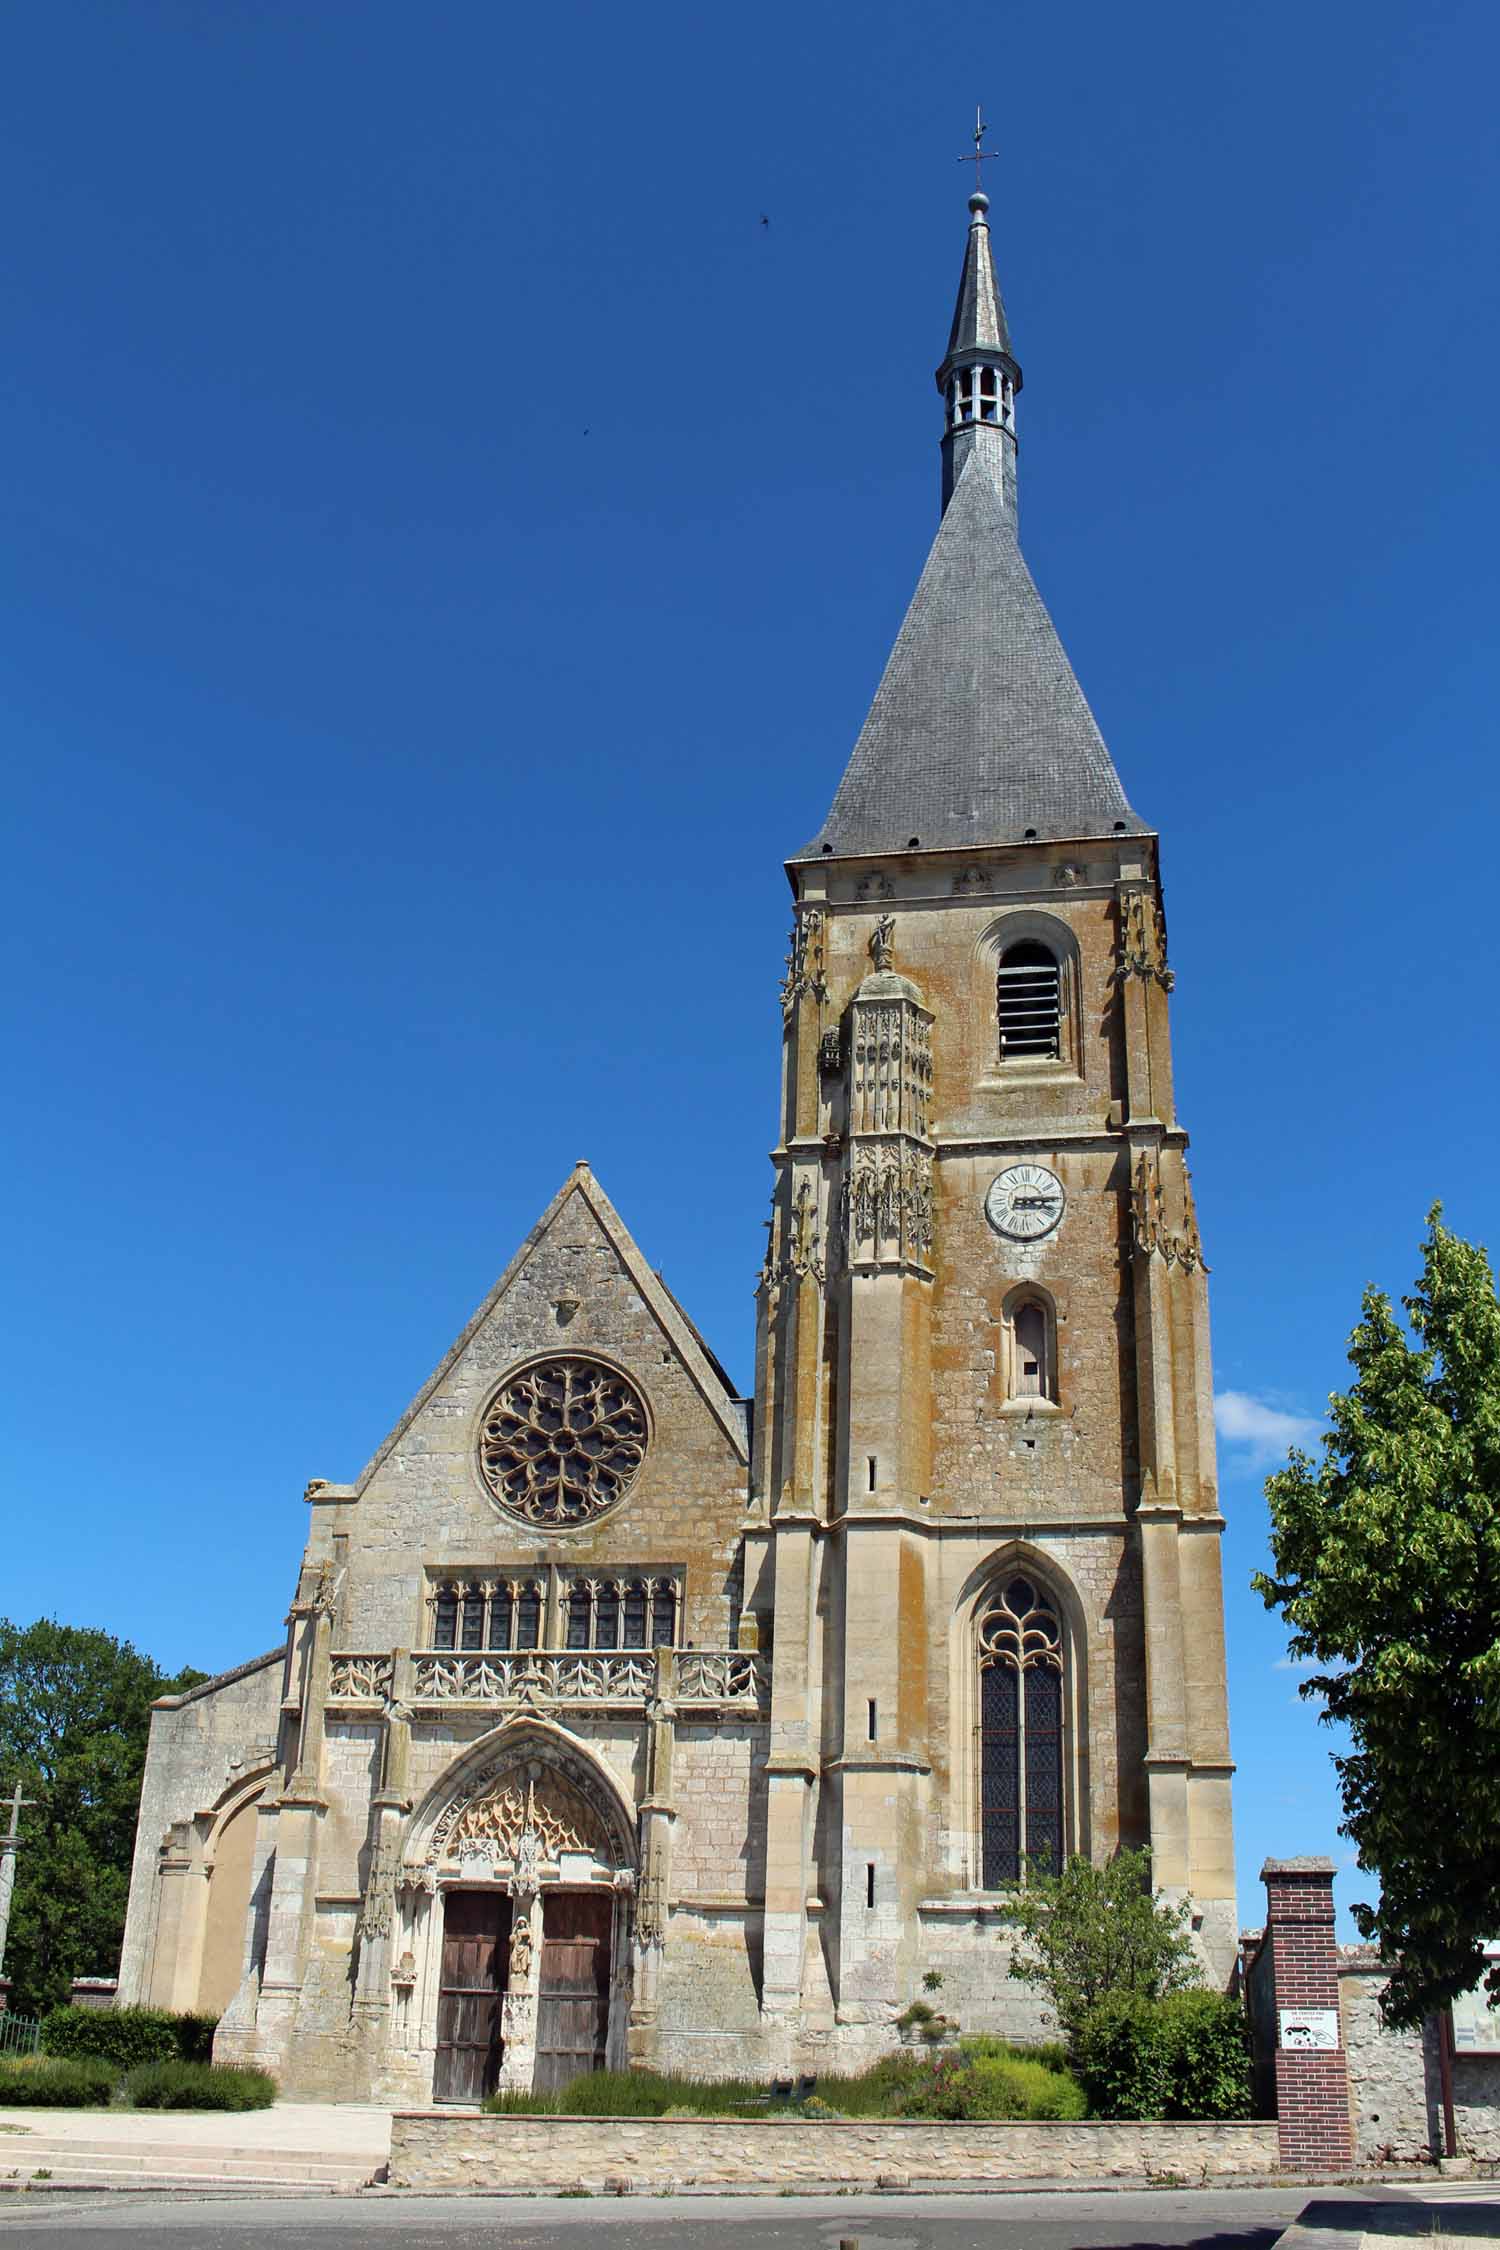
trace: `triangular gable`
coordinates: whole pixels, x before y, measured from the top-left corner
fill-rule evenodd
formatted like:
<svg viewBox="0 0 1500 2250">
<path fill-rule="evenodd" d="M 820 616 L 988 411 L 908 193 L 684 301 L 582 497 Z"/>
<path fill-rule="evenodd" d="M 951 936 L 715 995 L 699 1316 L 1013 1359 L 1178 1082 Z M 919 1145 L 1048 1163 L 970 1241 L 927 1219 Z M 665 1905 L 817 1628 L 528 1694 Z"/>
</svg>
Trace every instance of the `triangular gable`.
<svg viewBox="0 0 1500 2250">
<path fill-rule="evenodd" d="M 738 1457 L 748 1464 L 748 1437 L 732 1389 L 668 1289 L 649 1266 L 585 1161 L 580 1160 L 524 1240 L 451 1348 L 360 1473 L 351 1491 L 357 1498 L 462 1357 L 573 1196 L 581 1196 Z"/>
</svg>

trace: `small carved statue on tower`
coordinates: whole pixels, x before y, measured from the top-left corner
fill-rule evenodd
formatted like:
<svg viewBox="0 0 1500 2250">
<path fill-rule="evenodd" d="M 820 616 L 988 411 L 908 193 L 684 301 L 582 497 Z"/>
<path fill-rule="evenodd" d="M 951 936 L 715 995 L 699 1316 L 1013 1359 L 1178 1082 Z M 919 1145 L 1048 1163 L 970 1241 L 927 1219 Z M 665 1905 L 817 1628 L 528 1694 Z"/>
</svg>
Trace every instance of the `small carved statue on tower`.
<svg viewBox="0 0 1500 2250">
<path fill-rule="evenodd" d="M 895 925 L 895 917 L 888 914 L 879 918 L 869 943 L 868 950 L 874 966 L 878 972 L 890 969 Z"/>
</svg>

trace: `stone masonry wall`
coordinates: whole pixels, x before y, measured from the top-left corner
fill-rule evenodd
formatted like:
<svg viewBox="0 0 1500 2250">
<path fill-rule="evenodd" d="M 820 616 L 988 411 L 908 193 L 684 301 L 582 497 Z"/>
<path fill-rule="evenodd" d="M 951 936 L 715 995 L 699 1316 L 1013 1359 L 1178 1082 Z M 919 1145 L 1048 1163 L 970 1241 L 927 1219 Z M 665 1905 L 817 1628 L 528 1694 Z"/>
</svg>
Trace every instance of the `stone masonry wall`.
<svg viewBox="0 0 1500 2250">
<path fill-rule="evenodd" d="M 128 1912 L 120 1961 L 118 2005 L 140 2004 L 150 1993 L 156 1920 L 158 1853 L 167 1828 L 210 1808 L 241 1779 L 275 1756 L 285 1652 L 280 1649 L 219 1676 L 178 1697 L 163 1698 L 153 1710 L 135 1844 Z"/>
<path fill-rule="evenodd" d="M 1350 2103 L 1356 2161 L 1362 2163 L 1424 2161 L 1442 2151 L 1443 2141 L 1436 2035 L 1388 2028 L 1381 2019 L 1379 2002 L 1386 1978 L 1376 1953 L 1364 1947 L 1340 1948 L 1338 1987 L 1342 2034 L 1347 2053 Z"/>
<path fill-rule="evenodd" d="M 1139 2185 L 1170 2174 L 1184 2180 L 1268 2177 L 1279 2167 L 1276 2127 L 1264 2124 L 934 2124 L 899 2121 L 835 2122 L 493 2117 L 472 2113 L 414 2111 L 393 2118 L 390 2172 L 391 2185 L 412 2189 L 503 2188 L 524 2192 L 585 2186 L 598 2191 L 619 2180 L 636 2193 L 716 2185 L 755 2189 L 830 2183 L 848 2185 L 1078 2179 Z"/>
</svg>

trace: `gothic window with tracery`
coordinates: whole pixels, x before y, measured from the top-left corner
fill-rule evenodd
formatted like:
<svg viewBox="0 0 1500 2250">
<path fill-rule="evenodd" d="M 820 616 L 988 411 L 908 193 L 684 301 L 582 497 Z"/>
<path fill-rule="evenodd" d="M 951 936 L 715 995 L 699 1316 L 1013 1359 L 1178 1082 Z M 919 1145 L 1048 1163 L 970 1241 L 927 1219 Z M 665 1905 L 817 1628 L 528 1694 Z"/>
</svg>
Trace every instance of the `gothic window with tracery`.
<svg viewBox="0 0 1500 2250">
<path fill-rule="evenodd" d="M 555 1571 L 555 1635 L 547 1645 L 570 1650 L 642 1650 L 676 1646 L 682 1599 L 678 1574 L 636 1570 L 596 1573 Z M 544 1578 L 481 1577 L 464 1574 L 438 1579 L 428 1598 L 429 1646 L 436 1651 L 512 1652 L 542 1648 L 548 1608 L 548 1581 Z"/>
<path fill-rule="evenodd" d="M 533 1365 L 510 1377 L 492 1399 L 482 1422 L 478 1451 L 479 1470 L 492 1495 L 504 1508 L 529 1523 L 563 1528 L 592 1521 L 625 1497 L 642 1463 L 649 1431 L 644 1403 L 632 1383 L 615 1369 L 591 1360 L 567 1357 Z"/>
<path fill-rule="evenodd" d="M 1060 1871 L 1064 1856 L 1064 1638 L 1061 1617 L 1051 1596 L 1030 1579 L 1017 1574 L 987 1600 L 978 1620 L 981 1883 L 988 1889 L 1021 1881 L 1025 1861 Z"/>
</svg>

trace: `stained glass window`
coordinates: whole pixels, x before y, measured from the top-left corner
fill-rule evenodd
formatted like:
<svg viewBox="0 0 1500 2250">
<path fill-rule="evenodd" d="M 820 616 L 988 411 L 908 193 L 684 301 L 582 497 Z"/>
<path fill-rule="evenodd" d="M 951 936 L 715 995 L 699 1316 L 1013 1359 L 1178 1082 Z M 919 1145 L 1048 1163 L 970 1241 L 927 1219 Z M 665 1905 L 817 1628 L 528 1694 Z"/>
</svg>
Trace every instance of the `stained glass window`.
<svg viewBox="0 0 1500 2250">
<path fill-rule="evenodd" d="M 1021 1881 L 1026 1861 L 1060 1870 L 1064 1854 L 1063 1636 L 1060 1615 L 1050 1596 L 1026 1577 L 1016 1576 L 995 1593 L 981 1612 L 979 1628 L 979 1744 L 981 1879 L 985 1888 Z"/>
</svg>

